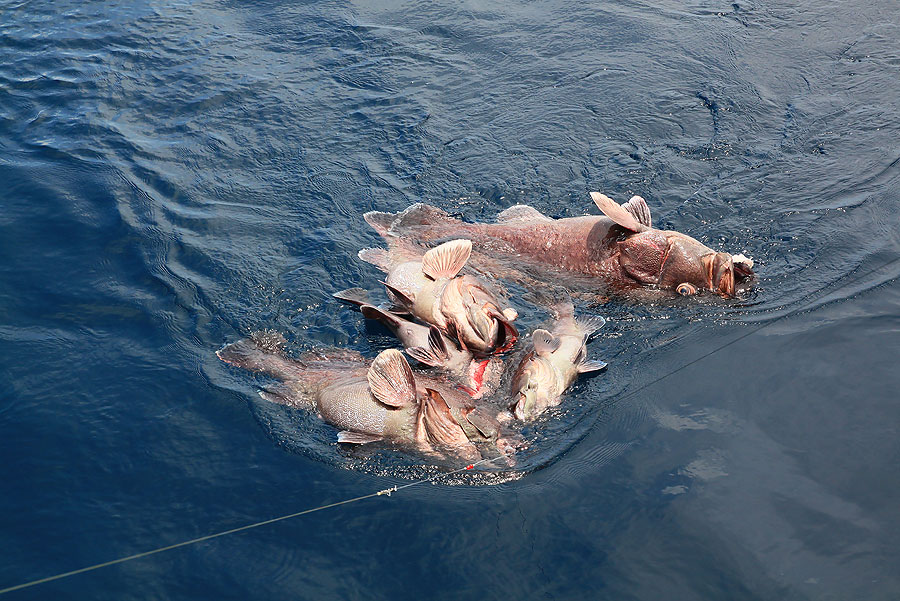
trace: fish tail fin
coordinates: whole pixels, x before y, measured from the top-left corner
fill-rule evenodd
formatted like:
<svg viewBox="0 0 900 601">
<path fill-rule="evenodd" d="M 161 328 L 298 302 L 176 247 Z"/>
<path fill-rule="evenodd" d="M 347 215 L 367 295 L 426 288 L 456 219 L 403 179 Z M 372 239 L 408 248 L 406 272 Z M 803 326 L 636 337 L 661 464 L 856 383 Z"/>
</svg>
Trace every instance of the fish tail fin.
<svg viewBox="0 0 900 601">
<path fill-rule="evenodd" d="M 366 248 L 359 251 L 358 256 L 360 259 L 377 267 L 386 273 L 390 271 L 391 264 L 389 252 L 387 250 L 380 248 Z"/>
<path fill-rule="evenodd" d="M 364 220 L 380 235 L 386 238 L 397 215 L 389 213 L 377 211 L 370 211 L 363 215 Z"/>
</svg>

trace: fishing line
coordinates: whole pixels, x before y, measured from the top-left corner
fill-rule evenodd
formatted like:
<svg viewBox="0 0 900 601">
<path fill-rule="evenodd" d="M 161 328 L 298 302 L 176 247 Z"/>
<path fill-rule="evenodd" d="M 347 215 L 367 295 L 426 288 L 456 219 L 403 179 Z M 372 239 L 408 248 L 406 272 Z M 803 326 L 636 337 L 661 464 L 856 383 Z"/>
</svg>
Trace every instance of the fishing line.
<svg viewBox="0 0 900 601">
<path fill-rule="evenodd" d="M 98 564 L 0 589 L 0 595 L 114 565 L 146 557 L 166 551 L 210 540 L 327 509 L 360 501 L 379 496 L 389 496 L 393 493 L 410 487 L 466 471 L 472 470 L 480 464 L 495 461 L 505 456 L 500 456 L 480 460 L 453 471 L 441 473 L 402 485 L 395 486 L 375 492 L 266 520 L 165 546 Z M 816 302 L 809 303 L 750 330 L 677 368 L 619 397 L 617 401 L 622 401 L 730 346 L 761 330 L 811 307 Z M 880 270 L 900 262 L 898 257 L 843 284 L 830 292 L 837 292 L 859 281 Z"/>
<path fill-rule="evenodd" d="M 0 595 L 60 579 L 145 557 L 166 551 L 190 545 L 270 524 L 290 519 L 315 512 L 380 496 L 389 496 L 393 493 L 406 488 L 473 469 L 481 464 L 503 458 L 503 456 L 480 460 L 453 471 L 436 474 L 432 476 L 402 485 L 395 486 L 375 492 L 278 517 L 188 540 L 109 561 L 96 564 L 79 569 L 27 582 L 0 590 Z"/>
</svg>

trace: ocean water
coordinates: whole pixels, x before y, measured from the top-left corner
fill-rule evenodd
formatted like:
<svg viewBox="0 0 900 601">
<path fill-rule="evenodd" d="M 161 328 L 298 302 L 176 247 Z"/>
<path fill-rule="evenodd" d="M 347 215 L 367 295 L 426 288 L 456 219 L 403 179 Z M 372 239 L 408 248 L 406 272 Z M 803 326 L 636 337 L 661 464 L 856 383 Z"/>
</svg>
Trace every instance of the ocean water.
<svg viewBox="0 0 900 601">
<path fill-rule="evenodd" d="M 423 461 L 384 449 L 347 451 L 334 443 L 334 430 L 307 415 L 266 404 L 255 393 L 262 380 L 218 362 L 214 351 L 256 329 L 271 328 L 287 336 L 290 351 L 341 345 L 371 356 L 393 344 L 387 333 L 331 299 L 330 293 L 354 285 L 377 291 L 381 274 L 355 257 L 358 249 L 380 243 L 361 215 L 427 201 L 468 220 L 490 220 L 505 207 L 524 202 L 555 218 L 596 213 L 586 193 L 597 189 L 621 201 L 640 193 L 651 206 L 655 223 L 756 260 L 757 286 L 736 302 L 705 298 L 643 303 L 616 298 L 596 308 L 609 322 L 588 348 L 610 368 L 577 384 L 562 407 L 527 432 L 536 441 L 516 471 L 479 470 L 9 593 L 5 598 L 34 599 L 896 599 L 900 594 L 900 376 L 895 366 L 900 352 L 900 101 L 900 10 L 893 0 L 854 5 L 808 2 L 379 2 L 0 2 L 0 589 L 235 527 L 367 494 L 437 473 Z"/>
</svg>

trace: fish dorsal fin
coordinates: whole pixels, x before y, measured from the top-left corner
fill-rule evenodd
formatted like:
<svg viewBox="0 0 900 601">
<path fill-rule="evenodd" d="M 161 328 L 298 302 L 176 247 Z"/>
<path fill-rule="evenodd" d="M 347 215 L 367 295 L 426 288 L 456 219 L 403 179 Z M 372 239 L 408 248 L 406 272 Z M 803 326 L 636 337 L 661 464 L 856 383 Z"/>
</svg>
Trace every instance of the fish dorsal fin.
<svg viewBox="0 0 900 601">
<path fill-rule="evenodd" d="M 632 213 L 608 197 L 598 192 L 591 192 L 590 194 L 592 199 L 599 209 L 609 218 L 614 222 L 624 228 L 634 232 L 642 232 L 648 230 L 649 227 L 639 222 Z"/>
<path fill-rule="evenodd" d="M 436 367 L 444 365 L 451 358 L 443 336 L 441 332 L 436 326 L 432 325 L 429 329 L 429 333 L 428 338 L 429 348 L 417 347 L 407 348 L 406 351 L 411 357 L 427 365 Z"/>
<path fill-rule="evenodd" d="M 540 356 L 546 356 L 553 353 L 560 347 L 561 339 L 552 335 L 549 331 L 542 329 L 538 329 L 533 332 L 532 336 L 535 352 Z"/>
<path fill-rule="evenodd" d="M 382 352 L 376 357 L 368 371 L 367 378 L 372 395 L 379 401 L 389 406 L 400 407 L 416 404 L 416 386 L 413 374 L 408 363 L 401 353 L 395 349 L 389 349 Z"/>
<path fill-rule="evenodd" d="M 364 220 L 378 233 L 384 237 L 387 237 L 387 234 L 397 216 L 393 214 L 376 211 L 370 211 L 363 215 Z"/>
<path fill-rule="evenodd" d="M 527 205 L 515 205 L 506 209 L 499 213 L 496 219 L 497 223 L 506 224 L 521 224 L 539 222 L 549 223 L 554 220 L 544 215 L 534 208 Z"/>
<path fill-rule="evenodd" d="M 578 373 L 586 373 L 590 372 L 599 371 L 607 367 L 607 363 L 599 360 L 585 360 L 578 364 L 577 367 Z"/>
<path fill-rule="evenodd" d="M 350 431 L 340 431 L 337 439 L 339 443 L 358 444 L 360 445 L 375 442 L 382 440 L 381 436 L 356 432 Z"/>
<path fill-rule="evenodd" d="M 621 206 L 632 214 L 638 222 L 649 228 L 652 227 L 650 209 L 643 197 L 635 195 L 628 202 Z"/>
<path fill-rule="evenodd" d="M 471 255 L 472 245 L 471 241 L 466 239 L 459 239 L 444 243 L 426 252 L 422 260 L 422 269 L 424 274 L 434 280 L 454 278 L 464 266 Z"/>
</svg>

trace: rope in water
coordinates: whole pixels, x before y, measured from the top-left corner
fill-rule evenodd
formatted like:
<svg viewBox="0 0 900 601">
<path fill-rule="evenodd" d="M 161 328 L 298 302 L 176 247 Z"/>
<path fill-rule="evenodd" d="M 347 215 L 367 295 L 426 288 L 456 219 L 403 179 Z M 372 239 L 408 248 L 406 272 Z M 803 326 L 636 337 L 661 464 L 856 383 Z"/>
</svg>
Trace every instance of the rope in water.
<svg viewBox="0 0 900 601">
<path fill-rule="evenodd" d="M 456 470 L 439 474 L 402 485 L 392 487 L 368 494 L 239 527 L 109 561 L 92 565 L 87 567 L 27 582 L 0 590 L 0 595 L 56 580 L 145 557 L 166 551 L 198 543 L 327 509 L 360 501 L 379 496 L 390 496 L 393 492 L 473 469 L 478 465 L 504 458 L 500 456 L 481 460 Z M 809 308 L 814 304 L 816 300 L 782 315 L 727 342 L 675 369 L 619 397 L 619 401 L 626 399 L 662 380 L 675 374 L 769 326 Z M 884 268 L 900 262 L 900 257 L 871 270 L 835 288 L 832 292 L 841 290 Z"/>
</svg>

